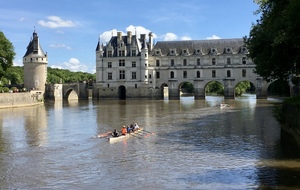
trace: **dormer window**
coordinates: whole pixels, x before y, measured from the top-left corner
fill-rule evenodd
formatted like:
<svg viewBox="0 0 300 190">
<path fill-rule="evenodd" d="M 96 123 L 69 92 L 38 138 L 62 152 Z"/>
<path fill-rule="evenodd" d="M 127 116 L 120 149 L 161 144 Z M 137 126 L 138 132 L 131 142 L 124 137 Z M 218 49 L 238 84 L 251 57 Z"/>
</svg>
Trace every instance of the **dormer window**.
<svg viewBox="0 0 300 190">
<path fill-rule="evenodd" d="M 169 49 L 169 55 L 176 55 L 176 49 Z"/>
<path fill-rule="evenodd" d="M 161 55 L 161 50 L 160 49 L 156 49 L 155 52 L 156 57 L 157 56 Z"/>
<path fill-rule="evenodd" d="M 198 47 L 195 51 L 195 54 L 198 55 L 202 54 L 202 50 L 199 48 Z"/>
<path fill-rule="evenodd" d="M 225 49 L 225 53 L 229 54 L 232 53 L 232 48 L 228 47 L 226 48 Z"/>
<path fill-rule="evenodd" d="M 211 49 L 210 53 L 213 54 L 217 54 L 218 53 L 216 48 L 211 48 Z"/>
<path fill-rule="evenodd" d="M 244 45 L 242 48 L 241 46 L 240 52 L 243 53 L 247 53 L 248 51 L 246 47 Z"/>
<path fill-rule="evenodd" d="M 182 51 L 182 55 L 186 56 L 189 55 L 188 49 L 183 49 Z"/>
</svg>

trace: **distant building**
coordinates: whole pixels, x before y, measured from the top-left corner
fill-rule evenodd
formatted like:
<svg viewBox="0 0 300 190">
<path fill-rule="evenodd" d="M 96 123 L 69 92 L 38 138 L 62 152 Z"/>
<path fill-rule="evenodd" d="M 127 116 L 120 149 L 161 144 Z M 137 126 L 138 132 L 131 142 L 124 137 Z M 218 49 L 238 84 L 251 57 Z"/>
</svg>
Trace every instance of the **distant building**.
<svg viewBox="0 0 300 190">
<path fill-rule="evenodd" d="M 267 93 L 266 89 L 267 87 L 253 71 L 255 67 L 254 63 L 247 56 L 248 52 L 246 47 L 242 38 L 232 39 L 204 40 L 170 41 L 165 41 L 157 42 L 154 46 L 152 33 L 149 33 L 147 42 L 145 33 L 139 36 L 134 35 L 130 32 L 127 32 L 127 36 L 122 36 L 122 32 L 118 32 L 116 37 L 114 35 L 106 45 L 101 44 L 99 40 L 96 49 L 96 83 L 94 86 L 94 97 L 99 99 L 106 98 L 126 99 L 127 98 L 141 98 L 164 99 L 164 94 L 168 94 L 168 99 L 180 99 L 181 87 L 183 83 L 188 82 L 192 83 L 195 90 L 194 95 L 195 99 L 201 99 L 205 98 L 205 88 L 208 83 L 212 81 L 219 81 L 224 87 L 224 94 L 225 98 L 234 98 L 234 89 L 238 82 L 247 80 L 254 84 L 258 89 L 257 93 L 257 98 L 266 98 Z"/>
<path fill-rule="evenodd" d="M 24 73 L 24 87 L 28 89 L 29 90 L 38 90 L 43 92 L 44 94 L 45 90 L 45 86 L 47 77 L 47 69 L 48 59 L 47 54 L 45 54 L 39 42 L 39 39 L 37 34 L 34 30 L 33 34 L 33 38 L 30 41 L 27 47 L 27 51 L 23 57 Z"/>
</svg>

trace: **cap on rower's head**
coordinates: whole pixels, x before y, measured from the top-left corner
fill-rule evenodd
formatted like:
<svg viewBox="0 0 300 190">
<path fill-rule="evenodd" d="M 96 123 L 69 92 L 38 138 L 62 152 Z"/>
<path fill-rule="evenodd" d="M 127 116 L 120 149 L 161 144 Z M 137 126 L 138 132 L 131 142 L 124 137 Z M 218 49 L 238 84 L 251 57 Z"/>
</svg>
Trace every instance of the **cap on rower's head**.
<svg viewBox="0 0 300 190">
<path fill-rule="evenodd" d="M 123 129 L 124 128 L 127 126 L 123 125 Z"/>
</svg>

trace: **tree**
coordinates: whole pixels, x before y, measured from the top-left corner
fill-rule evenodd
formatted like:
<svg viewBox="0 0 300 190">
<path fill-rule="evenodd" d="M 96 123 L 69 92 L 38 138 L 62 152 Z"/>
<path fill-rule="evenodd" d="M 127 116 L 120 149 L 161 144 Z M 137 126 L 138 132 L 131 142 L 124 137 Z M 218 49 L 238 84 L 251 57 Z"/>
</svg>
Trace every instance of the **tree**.
<svg viewBox="0 0 300 190">
<path fill-rule="evenodd" d="M 6 70 L 13 65 L 13 60 L 15 56 L 14 48 L 11 42 L 7 39 L 2 31 L 0 31 L 0 80 L 4 74 Z"/>
<path fill-rule="evenodd" d="M 256 65 L 255 72 L 266 80 L 271 81 L 277 79 L 284 80 L 288 80 L 290 76 L 297 76 L 300 72 L 300 37 L 299 33 L 300 29 L 300 4 L 299 0 L 256 0 L 256 2 L 260 4 L 260 8 L 257 13 L 261 15 L 260 19 L 251 28 L 249 36 L 244 38 L 247 47 L 249 51 L 249 56 Z"/>
</svg>

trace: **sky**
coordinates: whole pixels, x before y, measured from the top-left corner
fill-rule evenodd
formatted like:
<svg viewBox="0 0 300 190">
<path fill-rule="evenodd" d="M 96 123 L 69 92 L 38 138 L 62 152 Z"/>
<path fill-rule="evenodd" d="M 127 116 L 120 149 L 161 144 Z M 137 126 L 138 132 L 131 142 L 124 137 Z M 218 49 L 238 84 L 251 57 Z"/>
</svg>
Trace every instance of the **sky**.
<svg viewBox="0 0 300 190">
<path fill-rule="evenodd" d="M 197 40 L 216 39 L 241 38 L 248 35 L 252 25 L 260 18 L 253 13 L 260 7 L 251 0 L 175 0 L 84 0 L 53 0 L 49 1 L 43 0 L 1 0 L 0 5 L 0 29 L 9 41 L 13 44 L 16 55 L 14 61 L 14 66 L 23 66 L 22 58 L 35 30 L 38 35 L 43 51 L 48 53 L 48 67 L 64 69 L 92 73 L 96 73 L 96 58 L 95 51 L 98 40 L 105 45 L 112 36 L 116 36 L 118 32 L 123 32 L 125 36 L 128 30 L 137 35 L 144 34 L 153 33 L 154 37 L 154 42 L 165 41 Z"/>
</svg>

